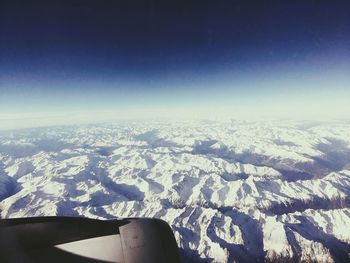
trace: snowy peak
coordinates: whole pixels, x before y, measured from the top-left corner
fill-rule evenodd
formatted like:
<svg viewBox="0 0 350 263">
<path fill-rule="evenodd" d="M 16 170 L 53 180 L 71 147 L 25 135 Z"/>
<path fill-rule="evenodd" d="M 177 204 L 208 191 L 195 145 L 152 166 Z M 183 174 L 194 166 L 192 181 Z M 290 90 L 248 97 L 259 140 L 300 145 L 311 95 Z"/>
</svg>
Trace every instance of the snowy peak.
<svg viewBox="0 0 350 263">
<path fill-rule="evenodd" d="M 283 121 L 257 122 L 231 120 L 227 122 L 171 122 L 161 121 L 133 123 L 126 122 L 96 125 L 44 128 L 0 133 L 0 207 L 1 217 L 13 217 L 55 215 L 70 215 L 97 218 L 136 217 L 155 217 L 167 220 L 174 232 L 185 262 L 203 261 L 218 262 L 286 261 L 346 262 L 350 250 L 350 232 L 346 226 L 350 220 L 350 124 L 342 122 L 308 124 L 304 122 Z"/>
</svg>

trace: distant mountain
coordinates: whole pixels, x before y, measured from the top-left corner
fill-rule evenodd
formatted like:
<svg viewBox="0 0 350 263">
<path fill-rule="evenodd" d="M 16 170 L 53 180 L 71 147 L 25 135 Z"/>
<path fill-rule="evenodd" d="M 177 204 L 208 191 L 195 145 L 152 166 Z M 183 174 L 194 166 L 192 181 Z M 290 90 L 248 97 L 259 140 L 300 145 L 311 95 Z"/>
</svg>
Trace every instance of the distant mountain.
<svg viewBox="0 0 350 263">
<path fill-rule="evenodd" d="M 124 122 L 95 125 L 68 126 L 0 132 L 0 210 L 2 218 L 59 215 L 69 215 L 96 218 L 135 217 L 156 217 L 166 220 L 174 231 L 184 262 L 254 262 L 259 261 L 282 262 L 345 262 L 350 260 L 350 123 L 340 122 L 317 123 L 294 121 L 268 121 L 254 122 L 233 120 L 224 122 L 216 121 L 175 122 L 163 121 Z"/>
</svg>

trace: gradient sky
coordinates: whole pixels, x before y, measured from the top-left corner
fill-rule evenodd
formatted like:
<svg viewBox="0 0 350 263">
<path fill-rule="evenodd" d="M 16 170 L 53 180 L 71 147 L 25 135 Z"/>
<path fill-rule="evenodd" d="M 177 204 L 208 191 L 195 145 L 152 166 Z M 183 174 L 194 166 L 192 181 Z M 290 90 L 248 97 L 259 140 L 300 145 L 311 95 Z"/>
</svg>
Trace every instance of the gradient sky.
<svg viewBox="0 0 350 263">
<path fill-rule="evenodd" d="M 275 106 L 288 104 L 294 107 L 307 107 L 314 105 L 340 108 L 337 112 L 344 112 L 350 100 L 350 1 L 344 1 L 118 1 L 99 0 L 41 1 L 9 1 L 0 1 L 0 113 L 35 112 L 67 112 L 71 111 L 163 108 L 230 107 L 242 111 L 256 107 L 256 111 L 270 107 L 270 111 L 275 111 Z"/>
</svg>

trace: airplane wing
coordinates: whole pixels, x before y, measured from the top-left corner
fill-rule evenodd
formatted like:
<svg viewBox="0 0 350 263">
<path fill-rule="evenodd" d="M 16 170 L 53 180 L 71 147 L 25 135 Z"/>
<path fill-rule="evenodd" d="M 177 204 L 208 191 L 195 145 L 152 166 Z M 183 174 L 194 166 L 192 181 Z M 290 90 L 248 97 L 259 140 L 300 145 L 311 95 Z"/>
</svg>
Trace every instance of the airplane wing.
<svg viewBox="0 0 350 263">
<path fill-rule="evenodd" d="M 101 220 L 73 217 L 38 217 L 36 218 L 27 218 L 5 219 L 0 220 L 0 252 L 1 262 L 81 262 L 96 263 L 101 262 L 136 263 L 162 263 L 167 262 L 172 263 L 176 263 L 180 262 L 177 244 L 172 231 L 168 224 L 164 221 L 159 219 L 139 218 L 131 218 L 119 220 Z"/>
</svg>

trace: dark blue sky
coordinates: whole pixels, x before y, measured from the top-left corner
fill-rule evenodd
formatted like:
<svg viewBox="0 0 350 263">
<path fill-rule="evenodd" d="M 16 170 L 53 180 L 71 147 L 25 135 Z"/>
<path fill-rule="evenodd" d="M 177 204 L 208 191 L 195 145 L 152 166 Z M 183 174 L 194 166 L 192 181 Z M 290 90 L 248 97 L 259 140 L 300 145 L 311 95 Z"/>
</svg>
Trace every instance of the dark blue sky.
<svg viewBox="0 0 350 263">
<path fill-rule="evenodd" d="M 225 104 L 226 105 L 252 103 L 263 98 L 266 102 L 295 97 L 302 92 L 306 99 L 324 94 L 325 99 L 330 93 L 343 98 L 349 92 L 349 79 L 346 74 L 350 68 L 350 1 L 140 1 L 91 1 L 87 0 L 55 1 L 0 1 L 0 110 L 4 112 L 21 111 L 51 111 L 67 109 L 109 108 L 144 106 Z"/>
</svg>

